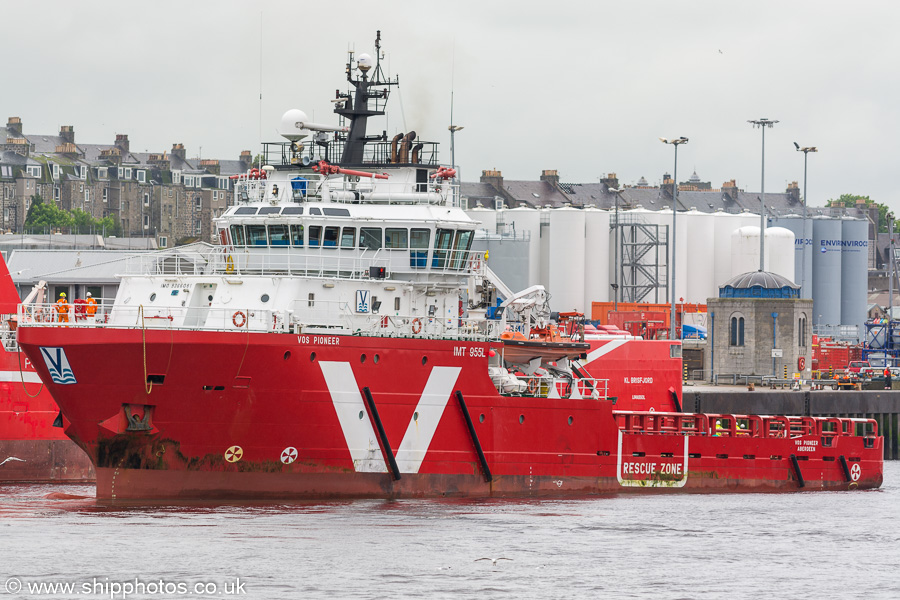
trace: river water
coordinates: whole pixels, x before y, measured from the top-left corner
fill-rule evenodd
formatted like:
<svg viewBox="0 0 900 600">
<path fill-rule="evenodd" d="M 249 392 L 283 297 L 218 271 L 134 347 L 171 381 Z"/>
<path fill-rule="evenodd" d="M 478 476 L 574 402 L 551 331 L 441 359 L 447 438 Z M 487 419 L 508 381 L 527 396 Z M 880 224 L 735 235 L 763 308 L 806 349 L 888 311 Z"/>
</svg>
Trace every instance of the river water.
<svg viewBox="0 0 900 600">
<path fill-rule="evenodd" d="M 93 495 L 91 486 L 20 485 L 0 487 L 0 597 L 15 598 L 391 598 L 395 597 L 562 598 L 900 598 L 900 462 L 885 463 L 885 485 L 878 491 L 775 494 L 622 496 L 575 500 L 459 501 L 439 500 L 256 504 L 101 504 L 92 499 L 48 499 L 49 494 Z M 483 557 L 504 557 L 495 564 Z"/>
</svg>

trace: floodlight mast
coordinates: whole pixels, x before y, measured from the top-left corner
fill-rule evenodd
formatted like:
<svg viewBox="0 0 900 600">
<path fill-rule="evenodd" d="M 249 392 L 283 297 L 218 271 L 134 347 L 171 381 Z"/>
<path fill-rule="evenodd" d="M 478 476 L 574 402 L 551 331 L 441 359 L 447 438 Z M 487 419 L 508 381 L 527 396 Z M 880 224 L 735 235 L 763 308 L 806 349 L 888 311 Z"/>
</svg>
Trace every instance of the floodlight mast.
<svg viewBox="0 0 900 600">
<path fill-rule="evenodd" d="M 765 128 L 771 128 L 780 121 L 764 118 L 756 120 L 749 120 L 747 121 L 755 127 L 759 127 L 762 131 L 762 147 L 761 204 L 760 227 L 760 258 L 759 271 L 764 271 L 765 220 L 766 216 L 765 195 Z"/>
<path fill-rule="evenodd" d="M 675 150 L 673 177 L 673 210 L 671 242 L 672 246 L 671 259 L 671 299 L 670 332 L 670 339 L 676 339 L 676 304 L 675 300 L 676 296 L 675 288 L 676 274 L 675 260 L 676 244 L 676 234 L 677 198 L 678 191 L 677 176 L 677 154 L 678 146 L 688 142 L 688 138 L 683 136 L 675 139 L 659 138 L 663 143 L 673 145 Z"/>
</svg>

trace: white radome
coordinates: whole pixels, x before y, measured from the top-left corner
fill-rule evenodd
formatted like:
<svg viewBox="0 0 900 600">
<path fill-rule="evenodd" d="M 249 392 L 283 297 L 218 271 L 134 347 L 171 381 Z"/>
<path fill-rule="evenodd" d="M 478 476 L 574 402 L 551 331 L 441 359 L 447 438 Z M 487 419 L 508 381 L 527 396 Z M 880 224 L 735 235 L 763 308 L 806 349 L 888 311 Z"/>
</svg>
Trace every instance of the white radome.
<svg viewBox="0 0 900 600">
<path fill-rule="evenodd" d="M 309 131 L 303 127 L 303 124 L 308 122 L 309 118 L 304 111 L 297 109 L 290 109 L 283 114 L 279 129 L 279 134 L 291 141 L 297 141 L 306 137 L 309 135 Z"/>
<path fill-rule="evenodd" d="M 358 69 L 364 72 L 366 72 L 371 69 L 373 65 L 373 59 L 369 54 L 363 53 L 359 55 L 357 62 Z"/>
</svg>

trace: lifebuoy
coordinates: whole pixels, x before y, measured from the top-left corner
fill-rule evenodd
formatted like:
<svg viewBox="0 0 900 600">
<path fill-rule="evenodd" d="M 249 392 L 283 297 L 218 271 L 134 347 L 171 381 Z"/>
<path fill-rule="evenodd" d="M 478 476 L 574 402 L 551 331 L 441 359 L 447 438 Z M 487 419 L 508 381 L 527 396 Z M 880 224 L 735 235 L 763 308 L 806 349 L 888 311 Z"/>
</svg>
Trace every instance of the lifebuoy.
<svg viewBox="0 0 900 600">
<path fill-rule="evenodd" d="M 418 334 L 421 332 L 422 326 L 420 319 L 416 318 L 412 321 L 411 325 L 412 333 L 414 334 Z"/>
<path fill-rule="evenodd" d="M 801 371 L 805 370 L 805 357 L 801 356 L 798 359 L 798 370 Z"/>
<path fill-rule="evenodd" d="M 246 315 L 242 311 L 238 311 L 234 313 L 232 320 L 235 327 L 242 328 L 246 323 Z M 240 322 L 238 321 L 240 317 Z"/>
<path fill-rule="evenodd" d="M 537 394 L 539 387 L 539 380 L 536 376 L 532 376 L 528 381 L 527 386 L 527 392 L 532 396 Z"/>
</svg>

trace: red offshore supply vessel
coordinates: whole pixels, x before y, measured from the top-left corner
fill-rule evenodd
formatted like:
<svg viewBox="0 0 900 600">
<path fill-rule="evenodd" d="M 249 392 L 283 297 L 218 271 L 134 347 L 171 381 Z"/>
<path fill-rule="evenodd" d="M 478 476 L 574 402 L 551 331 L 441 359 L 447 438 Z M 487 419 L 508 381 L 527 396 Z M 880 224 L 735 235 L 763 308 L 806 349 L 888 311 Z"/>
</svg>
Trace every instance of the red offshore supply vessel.
<svg viewBox="0 0 900 600">
<path fill-rule="evenodd" d="M 301 110 L 287 111 L 278 130 L 288 142 L 264 145 L 265 166 L 235 180 L 237 202 L 216 220 L 221 242 L 203 255 L 172 250 L 138 257 L 122 280 L 107 323 L 46 323 L 39 306 L 20 307 L 18 341 L 61 406 L 68 435 L 88 453 L 97 469 L 97 497 L 116 499 L 227 498 L 296 498 L 585 495 L 640 491 L 772 491 L 873 488 L 882 484 L 883 444 L 874 420 L 680 413 L 678 376 L 671 393 L 643 366 L 599 372 L 619 352 L 624 357 L 640 340 L 586 340 L 577 315 L 551 319 L 547 292 L 538 285 L 497 300 L 498 281 L 481 254 L 470 250 L 476 225 L 458 205 L 454 170 L 438 163 L 436 144 L 417 141 L 415 133 L 366 136 L 367 119 L 381 115 L 395 80 L 386 79 L 380 68 L 380 34 L 373 55 L 352 56 L 347 65 L 348 91 L 334 98 L 339 127 L 312 123 Z M 670 340 L 651 347 L 661 360 L 680 364 L 680 343 Z"/>
<path fill-rule="evenodd" d="M 16 312 L 19 298 L 4 259 L 0 257 L 0 434 L 0 483 L 13 482 L 89 482 L 94 480 L 93 466 L 87 455 L 65 435 L 59 409 L 49 391 L 42 383 L 29 359 L 21 353 L 16 341 Z"/>
</svg>

